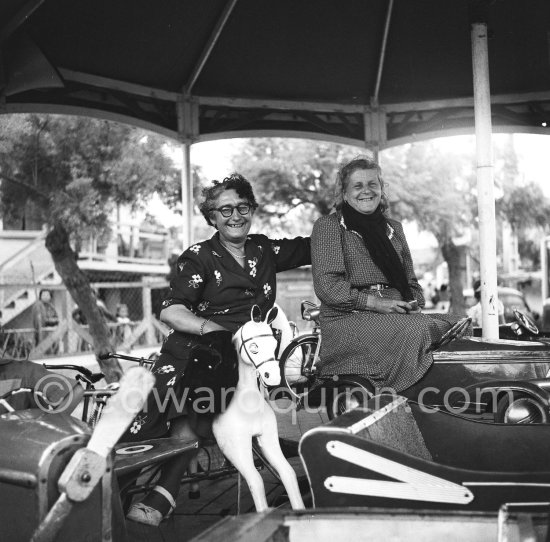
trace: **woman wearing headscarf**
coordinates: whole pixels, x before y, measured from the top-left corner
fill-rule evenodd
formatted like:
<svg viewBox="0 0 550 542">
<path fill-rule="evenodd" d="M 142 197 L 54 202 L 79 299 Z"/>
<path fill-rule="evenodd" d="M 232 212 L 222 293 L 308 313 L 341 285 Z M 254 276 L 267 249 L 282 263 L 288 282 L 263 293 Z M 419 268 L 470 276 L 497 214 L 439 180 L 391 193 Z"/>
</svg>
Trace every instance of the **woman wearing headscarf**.
<svg viewBox="0 0 550 542">
<path fill-rule="evenodd" d="M 320 375 L 349 374 L 363 375 L 378 389 L 389 388 L 397 392 L 405 390 L 422 378 L 433 361 L 430 349 L 451 327 L 455 320 L 452 315 L 426 315 L 421 312 L 425 302 L 422 290 L 415 275 L 411 256 L 401 223 L 386 216 L 388 205 L 379 165 L 369 159 L 357 158 L 341 167 L 338 177 L 336 212 L 321 218 L 315 223 L 312 234 L 312 266 L 315 291 L 321 302 L 321 320 L 322 337 Z"/>
</svg>

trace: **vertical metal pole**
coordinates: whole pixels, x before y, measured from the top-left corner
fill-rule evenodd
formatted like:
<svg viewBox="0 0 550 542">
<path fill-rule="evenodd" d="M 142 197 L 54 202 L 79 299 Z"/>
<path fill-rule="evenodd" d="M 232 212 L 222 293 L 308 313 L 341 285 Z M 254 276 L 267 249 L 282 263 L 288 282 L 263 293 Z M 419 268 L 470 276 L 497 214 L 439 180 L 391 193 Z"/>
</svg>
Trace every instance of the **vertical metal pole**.
<svg viewBox="0 0 550 542">
<path fill-rule="evenodd" d="M 496 255 L 496 230 L 493 169 L 492 158 L 492 134 L 488 55 L 487 32 L 487 24 L 475 22 L 471 28 L 473 70 L 477 173 L 478 204 L 480 239 L 480 268 L 482 319 L 482 338 L 489 340 L 498 339 L 499 335 L 498 324 L 498 309 Z"/>
<path fill-rule="evenodd" d="M 152 297 L 152 291 L 147 277 L 142 277 L 142 288 L 141 292 L 142 296 L 142 301 L 143 321 L 147 323 L 145 337 L 146 335 L 146 342 L 147 346 L 155 344 L 155 329 L 152 320 L 153 320 Z"/>
<path fill-rule="evenodd" d="M 372 152 L 374 162 L 379 163 L 379 145 L 374 145 L 366 148 Z"/>
<path fill-rule="evenodd" d="M 193 234 L 192 229 L 193 207 L 193 187 L 191 169 L 190 152 L 191 144 L 185 141 L 182 145 L 182 176 L 181 180 L 182 186 L 182 217 L 183 221 L 182 228 L 182 234 L 183 250 L 184 250 L 191 245 Z"/>
<path fill-rule="evenodd" d="M 540 249 L 541 271 L 541 294 L 543 306 L 545 302 L 549 295 L 548 280 L 548 254 L 547 249 L 550 239 L 550 237 L 546 236 L 541 241 Z"/>
</svg>

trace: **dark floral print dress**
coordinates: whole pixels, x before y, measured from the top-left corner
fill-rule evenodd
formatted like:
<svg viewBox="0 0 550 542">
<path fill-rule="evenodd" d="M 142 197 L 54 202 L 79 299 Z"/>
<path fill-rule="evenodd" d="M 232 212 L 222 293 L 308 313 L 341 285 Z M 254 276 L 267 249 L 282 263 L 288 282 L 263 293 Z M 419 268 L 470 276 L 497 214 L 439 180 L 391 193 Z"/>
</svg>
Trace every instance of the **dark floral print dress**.
<svg viewBox="0 0 550 542">
<path fill-rule="evenodd" d="M 196 315 L 214 322 L 233 332 L 249 320 L 252 306 L 259 305 L 263 318 L 274 305 L 276 295 L 276 273 L 310 264 L 310 239 L 299 237 L 292 239 L 273 240 L 261 234 L 250 234 L 245 244 L 245 265 L 243 269 L 220 242 L 218 232 L 211 239 L 192 245 L 177 260 L 177 276 L 172 280 L 170 293 L 163 303 L 163 308 L 176 304 L 184 305 Z M 163 343 L 160 356 L 153 369 L 156 379 L 155 387 L 143 411 L 137 416 L 122 440 L 127 441 L 155 438 L 168 432 L 169 419 L 188 412 L 180 401 L 185 392 L 182 381 L 192 348 L 203 342 L 205 337 L 171 330 Z"/>
</svg>

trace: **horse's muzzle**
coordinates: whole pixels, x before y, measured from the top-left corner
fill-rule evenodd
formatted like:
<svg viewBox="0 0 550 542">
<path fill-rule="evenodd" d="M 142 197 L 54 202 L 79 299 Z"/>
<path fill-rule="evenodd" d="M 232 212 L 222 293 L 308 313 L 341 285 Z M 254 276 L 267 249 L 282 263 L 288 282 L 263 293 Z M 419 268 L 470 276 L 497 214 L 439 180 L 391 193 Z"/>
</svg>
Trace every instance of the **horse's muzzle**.
<svg viewBox="0 0 550 542">
<path fill-rule="evenodd" d="M 257 367 L 258 373 L 264 385 L 270 387 L 279 385 L 281 381 L 281 377 L 280 370 L 277 360 L 273 359 L 264 361 L 261 365 Z"/>
</svg>

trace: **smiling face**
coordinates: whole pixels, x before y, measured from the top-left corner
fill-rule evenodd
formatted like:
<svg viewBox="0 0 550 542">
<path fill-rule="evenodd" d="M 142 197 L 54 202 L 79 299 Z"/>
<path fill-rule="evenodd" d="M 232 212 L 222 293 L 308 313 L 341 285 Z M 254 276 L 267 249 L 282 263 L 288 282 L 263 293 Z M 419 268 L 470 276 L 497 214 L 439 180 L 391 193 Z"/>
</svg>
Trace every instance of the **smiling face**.
<svg viewBox="0 0 550 542">
<path fill-rule="evenodd" d="M 382 195 L 382 187 L 378 175 L 377 169 L 357 169 L 348 178 L 343 195 L 343 199 L 353 208 L 357 211 L 364 214 L 370 214 L 374 212 L 380 203 Z"/>
<path fill-rule="evenodd" d="M 245 241 L 250 229 L 254 210 L 251 206 L 249 213 L 243 216 L 234 208 L 231 217 L 227 217 L 222 216 L 221 212 L 215 210 L 211 211 L 210 218 L 213 224 L 218 229 L 221 240 L 230 243 L 240 243 Z M 235 189 L 221 191 L 214 206 L 216 208 L 227 206 L 235 207 L 241 204 L 246 204 L 250 203 L 244 198 L 240 198 Z"/>
</svg>

